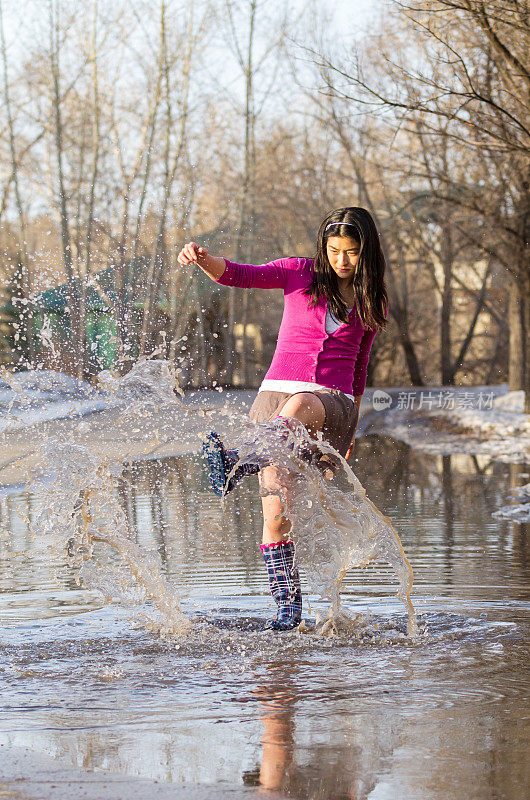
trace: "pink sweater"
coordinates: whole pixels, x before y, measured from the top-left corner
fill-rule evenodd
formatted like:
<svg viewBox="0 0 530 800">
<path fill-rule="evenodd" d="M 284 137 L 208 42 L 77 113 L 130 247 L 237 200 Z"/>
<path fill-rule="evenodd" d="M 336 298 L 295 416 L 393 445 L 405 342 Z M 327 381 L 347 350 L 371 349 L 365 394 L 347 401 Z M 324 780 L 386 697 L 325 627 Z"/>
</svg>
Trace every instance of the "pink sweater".
<svg viewBox="0 0 530 800">
<path fill-rule="evenodd" d="M 302 291 L 311 284 L 313 260 L 302 258 L 284 258 L 259 266 L 237 264 L 227 260 L 225 272 L 215 282 L 227 286 L 246 288 L 282 288 L 284 292 L 284 310 L 275 352 L 265 379 L 305 381 L 312 382 L 356 396 L 362 395 L 365 388 L 369 354 L 377 331 L 364 329 L 355 308 L 349 313 L 349 324 L 344 324 L 331 334 L 326 333 L 325 326 L 327 301 L 322 297 L 314 309 L 310 304 L 311 299 Z"/>
</svg>

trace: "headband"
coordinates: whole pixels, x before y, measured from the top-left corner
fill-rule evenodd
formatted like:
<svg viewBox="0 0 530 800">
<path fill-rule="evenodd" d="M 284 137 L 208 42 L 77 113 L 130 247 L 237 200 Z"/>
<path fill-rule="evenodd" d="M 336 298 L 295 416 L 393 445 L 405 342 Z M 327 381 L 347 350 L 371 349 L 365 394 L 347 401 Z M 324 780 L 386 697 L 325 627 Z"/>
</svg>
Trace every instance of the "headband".
<svg viewBox="0 0 530 800">
<path fill-rule="evenodd" d="M 332 222 L 327 225 L 325 229 L 326 230 L 331 227 L 339 226 L 342 225 L 346 225 L 357 228 L 357 226 L 356 225 L 352 223 L 339 221 L 340 222 Z"/>
</svg>

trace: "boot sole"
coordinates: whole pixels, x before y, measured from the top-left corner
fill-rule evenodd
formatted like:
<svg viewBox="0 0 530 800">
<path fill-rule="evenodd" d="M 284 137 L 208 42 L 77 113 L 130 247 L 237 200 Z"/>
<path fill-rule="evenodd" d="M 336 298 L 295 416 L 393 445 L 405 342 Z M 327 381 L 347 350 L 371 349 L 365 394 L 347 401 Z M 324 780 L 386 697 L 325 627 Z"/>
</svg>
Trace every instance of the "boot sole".
<svg viewBox="0 0 530 800">
<path fill-rule="evenodd" d="M 302 620 L 301 619 L 296 622 L 292 623 L 283 623 L 276 620 L 270 620 L 265 623 L 265 630 L 269 630 L 277 632 L 286 632 L 291 631 L 295 629 L 300 625 Z"/>
<path fill-rule="evenodd" d="M 212 432 L 204 438 L 202 449 L 203 456 L 207 463 L 207 471 L 209 483 L 211 488 L 217 496 L 222 497 L 227 475 L 223 456 L 224 450 L 222 443 L 219 437 L 215 432 Z"/>
</svg>

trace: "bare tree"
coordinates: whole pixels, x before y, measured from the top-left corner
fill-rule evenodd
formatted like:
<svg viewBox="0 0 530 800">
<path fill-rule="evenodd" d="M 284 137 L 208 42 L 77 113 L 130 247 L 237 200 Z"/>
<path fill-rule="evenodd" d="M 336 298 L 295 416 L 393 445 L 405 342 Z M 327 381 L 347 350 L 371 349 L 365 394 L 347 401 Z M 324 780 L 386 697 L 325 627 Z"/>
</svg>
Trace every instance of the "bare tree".
<svg viewBox="0 0 530 800">
<path fill-rule="evenodd" d="M 50 97 L 52 112 L 50 121 L 52 125 L 56 162 L 57 198 L 61 237 L 63 263 L 67 277 L 68 309 L 71 333 L 71 353 L 74 370 L 78 377 L 82 377 L 83 367 L 84 333 L 80 316 L 80 302 L 74 281 L 75 277 L 70 226 L 71 226 L 65 171 L 65 146 L 62 107 L 64 98 L 61 88 L 61 67 L 60 60 L 62 31 L 61 26 L 60 0 L 48 0 L 49 24 L 49 63 L 51 84 Z"/>
<path fill-rule="evenodd" d="M 325 67 L 320 76 L 326 88 L 323 97 L 312 98 L 317 105 L 319 122 L 333 132 L 340 147 L 346 158 L 347 169 L 351 170 L 352 180 L 357 190 L 358 201 L 370 210 L 381 234 L 382 245 L 387 259 L 387 277 L 390 293 L 390 313 L 396 324 L 400 343 L 412 384 L 419 386 L 424 384 L 421 365 L 413 339 L 411 328 L 414 315 L 410 299 L 410 282 L 407 271 L 407 240 L 403 237 L 404 227 L 399 210 L 404 200 L 397 195 L 392 196 L 390 190 L 390 172 L 381 176 L 381 150 L 378 145 L 378 135 L 372 125 L 366 124 L 355 128 L 349 115 L 339 111 L 333 90 L 332 73 Z M 374 159 L 373 151 L 377 147 L 377 155 Z M 354 137 L 354 131 L 357 136 L 357 142 Z"/>
<path fill-rule="evenodd" d="M 178 57 L 169 51 L 166 21 L 166 0 L 161 0 L 160 11 L 160 37 L 162 53 L 162 80 L 163 102 L 165 109 L 163 153 L 163 173 L 162 196 L 158 213 L 159 219 L 155 249 L 149 269 L 140 343 L 140 354 L 146 353 L 146 348 L 152 345 L 153 321 L 153 311 L 161 288 L 164 276 L 164 268 L 167 264 L 167 224 L 169 205 L 177 174 L 186 145 L 188 129 L 190 86 L 192 59 L 200 33 L 195 27 L 195 4 L 192 0 L 188 2 L 186 23 L 181 33 L 181 41 L 176 45 L 180 51 Z M 173 82 L 177 65 L 181 68 L 177 79 L 178 87 L 178 100 L 176 104 Z M 173 136 L 176 127 L 177 135 Z"/>
<path fill-rule="evenodd" d="M 21 193 L 19 177 L 19 156 L 17 152 L 16 137 L 9 86 L 7 51 L 4 30 L 3 5 L 2 0 L 0 0 L 0 42 L 3 72 L 3 91 L 5 111 L 7 119 L 11 173 L 10 180 L 6 188 L 13 184 L 19 229 L 18 238 L 19 259 L 22 265 L 22 278 L 25 306 L 20 309 L 22 333 L 21 334 L 27 341 L 29 357 L 31 365 L 35 366 L 35 335 L 31 300 L 32 290 L 32 284 L 26 236 L 26 222 Z"/>
<path fill-rule="evenodd" d="M 528 64 L 530 25 L 527 5 L 511 0 L 500 4 L 492 0 L 425 0 L 421 2 L 397 2 L 397 26 L 414 33 L 415 57 L 410 61 L 410 50 L 398 61 L 382 40 L 380 49 L 383 57 L 376 70 L 372 59 L 366 68 L 361 57 L 341 63 L 320 53 L 313 53 L 318 64 L 334 75 L 332 91 L 336 97 L 365 104 L 371 112 L 392 110 L 397 128 L 415 130 L 419 127 L 427 138 L 444 137 L 474 157 L 474 170 L 456 186 L 448 175 L 439 198 L 456 207 L 467 208 L 483 219 L 483 234 L 474 242 L 504 266 L 514 283 L 517 301 L 512 301 L 510 324 L 513 331 L 510 355 L 510 386 L 526 390 L 526 411 L 530 414 L 530 264 L 527 254 L 530 220 L 530 176 L 528 110 L 530 94 L 530 68 Z"/>
<path fill-rule="evenodd" d="M 269 95 L 276 83 L 280 62 L 279 55 L 285 39 L 287 19 L 291 13 L 289 6 L 285 4 L 280 15 L 276 15 L 273 20 L 266 20 L 264 13 L 273 6 L 271 0 L 225 0 L 225 4 L 229 35 L 228 41 L 244 83 L 244 98 L 242 117 L 244 134 L 243 143 L 243 164 L 241 186 L 238 195 L 238 218 L 235 248 L 235 256 L 237 261 L 252 261 L 255 255 L 254 248 L 257 221 L 256 216 L 256 124 Z M 231 384 L 234 380 L 234 365 L 235 347 L 234 334 L 236 293 L 234 289 L 228 289 L 228 318 L 225 333 L 226 367 L 226 381 Z M 246 328 L 248 320 L 249 293 L 245 292 L 241 300 L 242 350 L 241 372 L 243 383 L 249 383 L 248 347 Z M 259 26 L 265 21 L 272 33 L 265 45 L 258 37 Z"/>
<path fill-rule="evenodd" d="M 138 260 L 141 254 L 141 237 L 156 145 L 158 115 L 162 96 L 164 45 L 163 37 L 159 35 L 153 78 L 147 72 L 146 79 L 147 96 L 143 115 L 141 111 L 142 104 L 134 103 L 134 117 L 139 122 L 136 146 L 132 146 L 129 136 L 131 113 L 125 114 L 122 106 L 118 104 L 116 94 L 123 94 L 122 86 L 111 84 L 106 87 L 110 131 L 121 181 L 120 192 L 120 208 L 118 212 L 118 229 L 116 241 L 116 259 L 114 267 L 116 294 L 115 313 L 121 364 L 126 367 L 134 358 L 134 345 L 136 320 L 131 308 L 131 299 L 139 296 L 143 288 L 138 279 Z"/>
</svg>

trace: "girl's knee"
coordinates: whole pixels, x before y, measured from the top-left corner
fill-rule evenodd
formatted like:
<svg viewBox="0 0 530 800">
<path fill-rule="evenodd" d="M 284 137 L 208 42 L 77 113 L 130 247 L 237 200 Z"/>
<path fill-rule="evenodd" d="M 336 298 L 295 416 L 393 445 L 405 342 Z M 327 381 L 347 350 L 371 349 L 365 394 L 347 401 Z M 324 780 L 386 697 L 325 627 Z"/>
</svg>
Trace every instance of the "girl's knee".
<svg viewBox="0 0 530 800">
<path fill-rule="evenodd" d="M 284 405 L 278 414 L 283 417 L 294 418 L 302 422 L 307 429 L 312 433 L 318 430 L 322 430 L 325 420 L 325 409 L 321 400 L 312 392 L 294 394 Z"/>
</svg>

